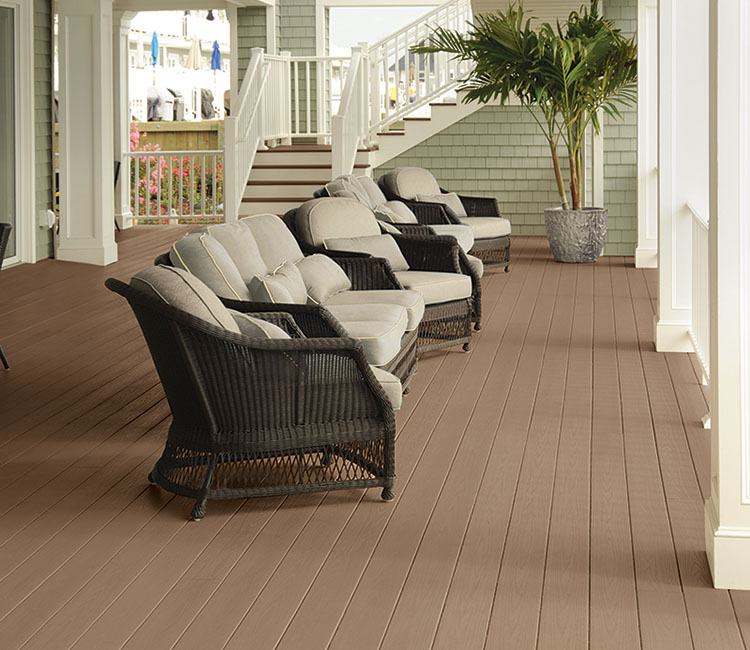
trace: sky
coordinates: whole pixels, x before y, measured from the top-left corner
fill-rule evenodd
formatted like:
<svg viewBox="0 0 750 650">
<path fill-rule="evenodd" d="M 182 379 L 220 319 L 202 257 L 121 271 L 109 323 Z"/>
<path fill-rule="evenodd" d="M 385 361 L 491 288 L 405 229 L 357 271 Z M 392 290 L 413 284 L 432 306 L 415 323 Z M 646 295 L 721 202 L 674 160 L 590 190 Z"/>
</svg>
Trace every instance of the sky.
<svg viewBox="0 0 750 650">
<path fill-rule="evenodd" d="M 331 7 L 330 15 L 331 55 L 348 55 L 351 47 L 362 41 L 372 44 L 391 34 L 400 28 L 407 25 L 435 8 L 425 6 L 413 7 L 384 7 Z"/>
</svg>

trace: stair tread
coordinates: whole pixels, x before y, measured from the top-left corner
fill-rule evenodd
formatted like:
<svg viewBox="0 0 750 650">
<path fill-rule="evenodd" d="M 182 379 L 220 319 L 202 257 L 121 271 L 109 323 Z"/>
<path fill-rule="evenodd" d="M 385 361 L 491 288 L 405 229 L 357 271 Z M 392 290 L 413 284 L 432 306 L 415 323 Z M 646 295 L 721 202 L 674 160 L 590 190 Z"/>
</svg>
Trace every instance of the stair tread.
<svg viewBox="0 0 750 650">
<path fill-rule="evenodd" d="M 429 117 L 405 117 L 404 116 L 403 121 L 429 121 L 432 119 Z"/>
<path fill-rule="evenodd" d="M 308 144 L 306 145 L 280 145 L 276 147 L 265 149 L 259 149 L 257 153 L 292 153 L 296 152 L 300 153 L 315 152 L 329 152 L 332 150 L 331 145 L 319 145 Z M 377 146 L 370 148 L 358 148 L 357 151 L 361 153 L 366 153 L 372 151 L 377 150 Z"/>
<path fill-rule="evenodd" d="M 268 185 L 320 185 L 322 181 L 310 180 L 248 180 L 247 185 L 257 186 Z"/>
<path fill-rule="evenodd" d="M 327 164 L 254 164 L 252 169 L 331 169 L 333 165 Z M 354 164 L 354 168 L 368 168 L 372 165 L 365 163 Z"/>
<path fill-rule="evenodd" d="M 376 134 L 379 136 L 401 136 L 405 135 L 405 131 L 388 131 L 386 132 L 380 132 Z"/>
<path fill-rule="evenodd" d="M 431 106 L 456 106 L 458 102 L 435 102 L 428 104 Z"/>
<path fill-rule="evenodd" d="M 303 203 L 311 199 L 313 196 L 306 196 L 304 197 L 243 197 L 241 202 L 251 203 L 283 203 L 292 202 Z"/>
</svg>

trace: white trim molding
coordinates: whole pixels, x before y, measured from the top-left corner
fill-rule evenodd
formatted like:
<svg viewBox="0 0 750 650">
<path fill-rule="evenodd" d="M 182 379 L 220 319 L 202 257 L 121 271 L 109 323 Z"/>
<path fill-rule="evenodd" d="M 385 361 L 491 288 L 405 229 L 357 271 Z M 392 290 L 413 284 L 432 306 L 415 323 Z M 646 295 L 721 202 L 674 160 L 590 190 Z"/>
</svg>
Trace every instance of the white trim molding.
<svg viewBox="0 0 750 650">
<path fill-rule="evenodd" d="M 638 119 L 637 190 L 638 196 L 637 219 L 638 241 L 635 254 L 635 265 L 639 268 L 656 268 L 658 257 L 658 224 L 659 202 L 658 149 L 659 106 L 658 102 L 659 74 L 659 45 L 658 32 L 659 28 L 657 0 L 638 0 Z"/>
<path fill-rule="evenodd" d="M 710 189 L 709 252 L 711 303 L 710 389 L 711 415 L 711 492 L 706 507 L 706 548 L 715 587 L 750 590 L 750 298 L 750 230 L 746 222 L 750 207 L 750 195 L 746 181 L 750 165 L 750 90 L 747 85 L 750 72 L 750 9 L 745 0 L 724 0 L 710 3 L 710 164 Z"/>
<path fill-rule="evenodd" d="M 14 232 L 10 235 L 16 237 L 17 254 L 7 260 L 5 264 L 24 263 L 32 263 L 36 261 L 36 238 L 37 228 L 36 201 L 35 136 L 35 111 L 31 110 L 35 104 L 34 71 L 34 31 L 32 3 L 21 0 L 0 0 L 0 6 L 11 8 L 14 12 L 15 50 L 15 102 L 16 176 L 15 219 Z"/>
</svg>

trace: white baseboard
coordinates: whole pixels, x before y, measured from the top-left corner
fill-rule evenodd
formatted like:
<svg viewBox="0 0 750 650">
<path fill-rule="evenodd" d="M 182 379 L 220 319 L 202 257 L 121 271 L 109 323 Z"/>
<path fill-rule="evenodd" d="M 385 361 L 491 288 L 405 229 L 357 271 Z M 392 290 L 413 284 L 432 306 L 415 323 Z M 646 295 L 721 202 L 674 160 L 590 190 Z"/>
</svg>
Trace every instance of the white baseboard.
<svg viewBox="0 0 750 650">
<path fill-rule="evenodd" d="M 648 249 L 641 247 L 637 247 L 635 251 L 635 264 L 636 268 L 657 268 L 658 256 L 656 249 Z"/>
<path fill-rule="evenodd" d="M 654 339 L 657 352 L 674 352 L 687 353 L 694 352 L 693 345 L 689 333 L 689 325 L 681 322 L 668 322 L 658 320 L 655 316 Z"/>
<path fill-rule="evenodd" d="M 705 506 L 705 525 L 706 551 L 713 579 L 714 587 L 720 589 L 739 589 L 746 590 L 750 589 L 750 564 L 747 560 L 750 555 L 750 528 L 727 527 L 719 526 L 718 519 L 713 501 L 709 498 Z"/>
<path fill-rule="evenodd" d="M 62 261 L 66 261 L 90 264 L 101 266 L 105 266 L 117 261 L 118 257 L 117 245 L 114 244 L 103 247 L 82 247 L 78 248 L 61 245 L 56 250 L 55 258 Z"/>
</svg>

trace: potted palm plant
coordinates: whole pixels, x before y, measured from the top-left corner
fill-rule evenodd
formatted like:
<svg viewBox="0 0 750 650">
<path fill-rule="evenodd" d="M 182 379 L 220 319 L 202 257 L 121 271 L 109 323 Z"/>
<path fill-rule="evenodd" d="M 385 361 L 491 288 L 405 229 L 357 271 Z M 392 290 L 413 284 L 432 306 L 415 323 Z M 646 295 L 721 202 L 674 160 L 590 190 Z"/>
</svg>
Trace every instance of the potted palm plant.
<svg viewBox="0 0 750 650">
<path fill-rule="evenodd" d="M 636 98 L 637 48 L 635 38 L 625 38 L 612 22 L 599 15 L 598 1 L 592 1 L 589 7 L 570 14 L 566 21 L 555 26 L 544 23 L 532 29 L 531 20 L 525 17 L 522 0 L 518 4 L 512 2 L 507 10 L 477 16 L 466 33 L 436 27 L 429 38 L 412 49 L 419 54 L 445 52 L 460 60 L 474 62 L 473 71 L 463 80 L 460 89 L 466 91 L 463 101 L 486 103 L 497 100 L 503 106 L 514 96 L 527 109 L 543 132 L 549 146 L 561 206 L 544 210 L 547 234 L 555 260 L 567 262 L 594 262 L 602 252 L 607 228 L 607 211 L 603 208 L 581 207 L 582 147 L 584 133 L 590 124 L 598 134 L 601 127 L 599 116 L 602 111 L 614 119 L 622 119 L 619 107 L 635 104 Z M 569 200 L 558 150 L 561 144 L 566 148 L 570 198 Z"/>
</svg>

